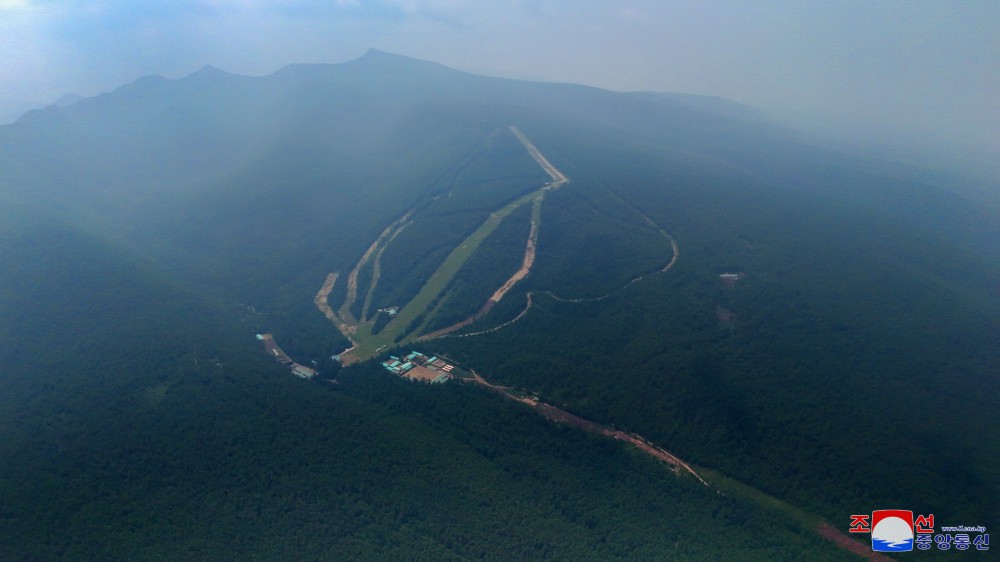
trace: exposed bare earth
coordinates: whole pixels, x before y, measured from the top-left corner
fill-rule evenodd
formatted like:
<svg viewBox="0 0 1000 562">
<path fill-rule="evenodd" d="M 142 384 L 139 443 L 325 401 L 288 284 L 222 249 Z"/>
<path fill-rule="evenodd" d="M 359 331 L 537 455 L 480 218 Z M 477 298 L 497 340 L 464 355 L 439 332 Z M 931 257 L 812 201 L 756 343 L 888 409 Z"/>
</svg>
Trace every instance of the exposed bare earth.
<svg viewBox="0 0 1000 562">
<path fill-rule="evenodd" d="M 834 542 L 842 548 L 869 560 L 876 562 L 893 562 L 893 559 L 885 555 L 872 551 L 870 547 L 857 541 L 852 539 L 846 534 L 838 530 L 826 522 L 822 522 L 817 527 L 817 532 L 825 538 Z"/>
<path fill-rule="evenodd" d="M 441 337 L 458 330 L 475 322 L 482 318 L 492 309 L 496 302 L 491 299 L 486 302 L 474 315 L 462 321 L 452 325 L 430 333 L 420 337 L 417 341 L 424 341 Z"/>
<path fill-rule="evenodd" d="M 410 223 L 408 222 L 403 224 L 395 230 L 386 242 L 379 249 L 374 258 L 372 277 L 365 299 L 364 305 L 362 310 L 361 321 L 367 321 L 373 294 L 379 280 L 381 271 L 381 258 L 387 247 Z"/>
<path fill-rule="evenodd" d="M 474 378 L 469 380 L 495 391 L 510 399 L 527 404 L 533 408 L 538 414 L 554 422 L 568 424 L 592 433 L 596 433 L 614 439 L 630 443 L 651 456 L 669 464 L 675 472 L 685 471 L 691 474 L 705 486 L 709 485 L 699 474 L 686 463 L 671 453 L 649 442 L 640 436 L 628 433 L 591 421 L 535 399 L 514 394 L 510 388 L 491 384 L 480 375 L 473 371 Z"/>
<path fill-rule="evenodd" d="M 538 222 L 533 218 L 524 256 L 521 268 L 495 292 L 490 299 L 495 303 L 500 301 L 515 284 L 527 276 L 535 260 L 538 231 Z M 535 205 L 539 204 L 537 199 Z"/>
<path fill-rule="evenodd" d="M 336 323 L 339 319 L 329 305 L 328 301 L 328 297 L 339 276 L 339 272 L 333 272 L 328 275 L 316 296 L 314 302 L 320 311 L 330 320 Z"/>
<path fill-rule="evenodd" d="M 457 334 L 449 337 L 466 337 L 482 335 L 495 332 L 507 327 L 522 319 L 526 315 L 533 305 L 532 299 L 534 292 L 528 292 L 525 308 L 513 319 L 489 329 L 462 334 Z M 645 275 L 636 277 L 624 285 L 598 297 L 571 299 L 562 298 L 549 291 L 540 291 L 541 294 L 545 294 L 558 301 L 576 303 L 601 301 L 625 289 L 646 277 Z M 482 316 L 477 313 L 478 317 L 474 316 L 461 323 L 428 335 L 421 339 L 430 339 L 449 336 L 450 332 L 455 331 L 478 320 Z M 670 241 L 673 251 L 673 256 L 669 263 L 653 274 L 659 274 L 670 270 L 675 264 L 679 256 L 679 248 L 675 240 L 670 236 Z"/>
<path fill-rule="evenodd" d="M 510 129 L 518 139 L 526 148 L 531 155 L 546 172 L 552 177 L 553 181 L 550 185 L 550 189 L 556 189 L 560 186 L 569 182 L 569 179 L 553 166 L 518 127 L 511 125 Z"/>
<path fill-rule="evenodd" d="M 495 327 L 480 331 L 463 334 L 458 334 L 451 337 L 467 337 L 496 332 L 522 319 L 526 315 L 533 305 L 532 297 L 533 293 L 528 291 L 527 298 L 527 302 L 525 308 L 514 318 Z"/>
<path fill-rule="evenodd" d="M 415 211 L 412 209 L 385 228 L 365 252 L 348 276 L 347 283 L 347 295 L 345 301 L 339 309 L 339 315 L 348 326 L 356 326 L 357 322 L 350 310 L 357 298 L 357 281 L 360 270 L 364 267 L 375 252 L 399 225 L 405 222 L 412 214 Z"/>
<path fill-rule="evenodd" d="M 492 309 L 515 285 L 529 274 L 535 260 L 539 227 L 538 212 L 544 196 L 544 192 L 534 199 L 530 231 L 521 267 L 498 289 L 494 293 L 476 314 L 459 322 L 421 337 L 421 341 L 445 336 L 477 321 Z M 546 185 L 543 190 L 557 189 L 564 184 L 569 182 L 568 178 L 552 165 L 527 137 L 514 125 L 509 128 L 540 166 L 550 175 L 553 181 Z M 529 293 L 527 308 L 514 319 L 496 328 L 483 332 L 464 335 L 473 335 L 495 331 L 520 319 L 531 306 L 531 297 Z"/>
<path fill-rule="evenodd" d="M 491 384 L 473 370 L 473 378 L 465 379 L 490 389 L 511 400 L 523 403 L 531 407 L 540 415 L 554 422 L 567 424 L 589 432 L 629 443 L 647 454 L 668 464 L 675 473 L 687 472 L 692 475 L 705 486 L 712 488 L 718 493 L 723 493 L 711 485 L 687 463 L 671 453 L 636 434 L 628 433 L 586 419 L 531 397 L 516 393 L 512 388 Z M 819 535 L 833 542 L 843 549 L 873 562 L 892 562 L 893 558 L 871 551 L 868 546 L 854 539 L 825 522 L 820 522 L 815 529 Z"/>
</svg>

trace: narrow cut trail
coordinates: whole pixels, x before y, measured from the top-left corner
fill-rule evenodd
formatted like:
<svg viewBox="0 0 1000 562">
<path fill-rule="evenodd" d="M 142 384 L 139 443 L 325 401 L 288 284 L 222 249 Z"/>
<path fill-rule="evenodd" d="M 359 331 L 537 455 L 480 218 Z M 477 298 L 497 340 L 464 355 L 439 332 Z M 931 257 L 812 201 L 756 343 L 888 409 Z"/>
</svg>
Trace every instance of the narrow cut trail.
<svg viewBox="0 0 1000 562">
<path fill-rule="evenodd" d="M 539 150 L 517 126 L 511 125 L 510 129 L 539 165 L 552 177 L 553 181 L 550 185 L 551 189 L 555 189 L 571 181 L 549 162 Z"/>
<path fill-rule="evenodd" d="M 651 456 L 670 465 L 675 473 L 687 472 L 692 475 L 704 486 L 711 487 L 709 483 L 698 474 L 690 465 L 671 453 L 636 434 L 624 432 L 615 428 L 586 419 L 534 398 L 513 393 L 513 388 L 491 384 L 476 372 L 472 371 L 474 382 L 498 393 L 509 399 L 529 405 L 540 415 L 551 421 L 572 426 L 613 439 L 629 443 Z"/>
<path fill-rule="evenodd" d="M 347 280 L 347 294 L 344 302 L 339 309 L 339 316 L 346 325 L 356 328 L 359 320 L 354 317 L 350 310 L 357 298 L 358 292 L 358 278 L 360 272 L 376 252 L 395 231 L 403 228 L 399 226 L 408 220 L 416 209 L 412 209 L 385 228 L 371 245 L 367 249 L 349 274 Z"/>
<path fill-rule="evenodd" d="M 511 125 L 510 129 L 537 163 L 548 173 L 552 180 L 541 189 L 533 200 L 531 224 L 521 267 L 506 281 L 493 294 L 475 314 L 459 322 L 420 337 L 417 341 L 424 341 L 444 337 L 469 325 L 483 318 L 515 285 L 529 274 L 535 261 L 538 236 L 541 220 L 541 206 L 546 191 L 557 189 L 569 182 L 568 178 L 548 161 L 537 148 L 518 127 Z M 473 334 L 463 334 L 466 336 L 495 331 L 520 319 L 531 306 L 531 297 L 529 293 L 527 308 L 514 319 L 490 330 Z"/>
<path fill-rule="evenodd" d="M 539 294 L 545 294 L 555 300 L 560 302 L 579 303 L 596 302 L 604 300 L 616 294 L 625 290 L 634 284 L 650 276 L 664 273 L 670 270 L 675 264 L 680 254 L 679 247 L 674 239 L 665 233 L 663 234 L 668 237 L 673 251 L 673 255 L 670 261 L 661 269 L 655 272 L 638 276 L 630 280 L 623 285 L 605 294 L 596 297 L 580 298 L 562 298 L 550 291 L 538 291 Z"/>
<path fill-rule="evenodd" d="M 649 226 L 654 229 L 670 244 L 672 251 L 671 259 L 664 267 L 657 271 L 635 277 L 623 285 L 601 296 L 585 298 L 563 298 L 549 291 L 540 291 L 540 293 L 546 294 L 555 300 L 562 302 L 582 303 L 602 301 L 622 291 L 649 276 L 663 274 L 673 268 L 680 255 L 679 246 L 674 238 L 663 228 L 644 213 L 624 199 L 621 195 L 611 189 L 607 190 L 621 203 L 633 211 Z"/>
<path fill-rule="evenodd" d="M 373 262 L 372 278 L 365 296 L 365 299 L 361 314 L 360 323 L 370 319 L 369 313 L 374 292 L 378 283 L 381 272 L 381 259 L 383 254 L 393 240 L 408 226 L 413 222 L 411 221 L 403 224 L 393 232 L 389 238 L 379 249 L 375 255 Z"/>
<path fill-rule="evenodd" d="M 540 206 L 547 191 L 554 190 L 569 182 L 568 178 L 552 165 L 518 127 L 511 125 L 509 130 L 522 144 L 539 166 L 549 174 L 551 181 L 495 211 L 454 249 L 424 283 L 421 288 L 377 334 L 371 333 L 373 322 L 368 316 L 373 302 L 373 294 L 381 272 L 381 256 L 386 247 L 408 224 L 416 209 L 412 209 L 384 229 L 364 253 L 347 277 L 346 297 L 334 316 L 339 318 L 339 322 L 331 318 L 335 325 L 355 345 L 340 355 L 345 365 L 369 358 L 388 345 L 400 345 L 416 339 L 429 317 L 415 330 L 410 326 L 429 312 L 432 318 L 435 309 L 429 310 L 460 269 L 476 251 L 481 243 L 506 217 L 525 204 L 533 204 L 532 225 L 521 266 L 494 294 L 476 315 L 445 330 L 450 331 L 456 330 L 480 318 L 519 281 L 529 273 L 534 262 L 540 218 Z M 361 271 L 370 264 L 372 268 L 372 278 L 366 290 L 359 318 L 355 318 L 351 310 L 357 303 L 361 290 L 358 286 Z M 418 339 L 429 339 L 425 336 Z"/>
<path fill-rule="evenodd" d="M 796 523 L 806 532 L 811 532 L 831 542 L 841 549 L 872 562 L 890 562 L 894 559 L 870 550 L 869 546 L 861 542 L 819 517 L 778 498 L 767 494 L 749 485 L 732 479 L 717 471 L 701 467 L 696 468 L 676 455 L 636 433 L 628 432 L 578 416 L 539 399 L 538 394 L 528 390 L 493 384 L 471 369 L 472 378 L 463 379 L 467 383 L 477 384 L 499 394 L 507 399 L 527 405 L 537 414 L 554 423 L 568 425 L 587 432 L 630 444 L 646 454 L 668 465 L 673 473 L 679 476 L 686 474 L 693 476 L 699 483 L 720 495 L 734 498 L 757 505 L 772 512 L 777 517 Z"/>
<path fill-rule="evenodd" d="M 339 272 L 333 272 L 328 274 L 323 284 L 314 299 L 314 303 L 317 307 L 324 315 L 328 319 L 335 323 L 340 322 L 339 318 L 329 305 L 328 300 L 329 295 L 339 276 Z"/>
<path fill-rule="evenodd" d="M 527 303 L 524 309 L 516 316 L 512 319 L 494 327 L 480 331 L 461 334 L 442 334 L 433 337 L 469 337 L 487 334 L 496 332 L 513 324 L 521 320 L 526 315 L 533 305 L 532 297 L 533 293 L 528 291 L 527 296 Z M 427 339 L 431 339 L 429 336 Z"/>
<path fill-rule="evenodd" d="M 486 315 L 482 310 L 476 315 L 458 324 L 426 336 L 421 339 L 432 339 L 442 337 L 470 337 L 494 333 L 511 325 L 524 318 L 533 306 L 533 294 L 545 295 L 559 302 L 576 303 L 585 303 L 602 301 L 613 296 L 648 277 L 668 272 L 675 266 L 680 255 L 680 249 L 675 239 L 643 214 L 639 213 L 646 221 L 657 229 L 670 243 L 672 250 L 672 256 L 669 262 L 661 269 L 652 273 L 637 276 L 626 283 L 601 296 L 585 298 L 563 298 L 548 290 L 540 291 L 528 291 L 525 308 L 514 318 L 491 328 L 473 332 L 458 334 L 451 333 L 471 324 Z M 491 299 L 492 304 L 497 302 Z"/>
<path fill-rule="evenodd" d="M 542 197 L 540 195 L 533 204 L 533 215 L 531 221 L 529 236 L 526 245 L 521 267 L 498 289 L 494 293 L 489 300 L 497 304 L 516 283 L 522 280 L 530 272 L 535 260 L 537 242 L 539 226 L 539 222 L 534 215 L 538 214 Z"/>
</svg>

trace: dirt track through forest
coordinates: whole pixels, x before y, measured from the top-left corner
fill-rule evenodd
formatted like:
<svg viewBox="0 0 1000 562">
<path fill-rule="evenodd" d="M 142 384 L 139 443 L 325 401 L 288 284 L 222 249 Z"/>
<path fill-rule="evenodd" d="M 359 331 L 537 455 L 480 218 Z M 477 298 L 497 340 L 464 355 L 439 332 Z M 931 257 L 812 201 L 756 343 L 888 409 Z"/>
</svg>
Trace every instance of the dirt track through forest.
<svg viewBox="0 0 1000 562">
<path fill-rule="evenodd" d="M 497 290 L 489 299 L 497 304 L 515 284 L 528 275 L 535 260 L 538 231 L 538 221 L 532 216 L 530 231 L 523 260 L 520 269 Z M 532 204 L 539 207 L 541 196 Z"/>
<path fill-rule="evenodd" d="M 550 175 L 552 181 L 542 188 L 542 193 L 535 198 L 533 202 L 531 225 L 524 255 L 521 266 L 487 301 L 474 315 L 447 327 L 420 337 L 418 341 L 423 341 L 443 337 L 479 320 L 495 306 L 515 285 L 529 274 L 535 260 L 540 219 L 540 208 L 544 198 L 544 191 L 556 189 L 569 182 L 568 178 L 552 165 L 518 127 L 511 125 L 510 129 L 537 163 Z M 496 328 L 474 334 L 465 334 L 465 336 L 495 331 L 520 319 L 531 306 L 531 298 L 529 293 L 527 309 L 514 319 Z"/>
<path fill-rule="evenodd" d="M 551 164 L 537 148 L 518 127 L 511 125 L 510 129 L 517 138 L 526 148 L 530 154 L 543 169 L 552 177 L 553 181 L 550 185 L 551 189 L 555 189 L 569 182 L 569 179 Z"/>
<path fill-rule="evenodd" d="M 646 274 L 635 277 L 623 285 L 601 296 L 575 299 L 560 297 L 550 291 L 538 291 L 539 294 L 545 294 L 557 301 L 574 303 L 595 302 L 604 300 L 624 290 L 650 275 L 665 273 L 674 267 L 680 255 L 679 247 L 675 239 L 660 226 L 616 193 L 612 192 L 616 198 L 639 215 L 650 226 L 658 231 L 671 244 L 672 254 L 670 261 L 661 269 L 651 274 Z M 525 308 L 513 319 L 489 329 L 463 334 L 452 335 L 452 333 L 473 323 L 483 317 L 482 310 L 475 315 L 451 326 L 424 336 L 420 339 L 425 340 L 443 337 L 467 337 L 492 333 L 509 326 L 523 318 L 533 305 L 532 292 L 528 292 Z M 522 267 L 499 289 L 494 294 L 488 302 L 497 303 L 519 281 L 526 277 L 534 262 L 536 253 L 539 221 L 535 218 L 541 214 L 534 212 L 532 220 L 532 225 Z M 554 179 L 545 189 L 556 189 L 569 181 L 566 177 L 547 160 L 527 137 L 515 126 L 510 126 L 511 130 L 518 138 L 536 161 Z M 542 201 L 540 198 L 535 200 L 536 212 Z"/>
<path fill-rule="evenodd" d="M 595 302 L 604 300 L 626 289 L 649 275 L 656 275 L 667 272 L 674 267 L 680 254 L 679 248 L 675 240 L 668 234 L 660 229 L 661 233 L 669 239 L 673 253 L 672 259 L 661 269 L 651 274 L 639 276 L 631 280 L 624 285 L 598 297 L 573 299 L 562 298 L 549 291 L 537 291 L 538 294 L 545 294 L 557 301 L 573 303 Z M 452 334 L 448 333 L 470 324 L 479 318 L 474 317 L 466 320 L 461 326 L 456 325 L 453 330 L 436 332 L 428 335 L 423 339 L 431 339 L 437 337 L 468 337 L 494 333 L 515 323 L 523 318 L 533 306 L 533 295 L 536 291 L 529 291 L 525 308 L 514 318 L 497 326 L 484 330 L 462 334 Z"/>
<path fill-rule="evenodd" d="M 436 337 L 468 337 L 486 334 L 496 332 L 522 319 L 528 312 L 532 306 L 532 292 L 527 292 L 527 303 L 525 308 L 514 318 L 495 327 L 480 331 L 463 334 L 450 335 L 444 334 Z"/>
<path fill-rule="evenodd" d="M 314 302 L 321 312 L 330 320 L 335 323 L 339 321 L 338 317 L 328 304 L 328 297 L 339 275 L 339 272 L 333 272 L 328 275 L 319 291 L 314 299 Z"/>
<path fill-rule="evenodd" d="M 669 239 L 673 252 L 673 256 L 669 263 L 659 270 L 651 274 L 643 275 L 634 278 L 623 285 L 603 295 L 597 297 L 569 299 L 560 297 L 549 291 L 538 291 L 542 294 L 546 294 L 555 300 L 562 302 L 578 303 L 602 301 L 626 289 L 650 275 L 657 275 L 669 271 L 675 264 L 679 256 L 679 248 L 675 240 L 667 234 L 664 233 Z"/>
<path fill-rule="evenodd" d="M 720 489 L 706 480 L 690 465 L 675 455 L 637 434 L 625 432 L 575 415 L 537 399 L 537 394 L 528 392 L 532 397 L 526 396 L 523 390 L 515 393 L 515 389 L 490 383 L 473 370 L 473 382 L 496 392 L 508 399 L 528 405 L 538 414 L 553 422 L 569 425 L 585 431 L 628 443 L 649 455 L 668 464 L 675 473 L 687 472 L 692 475 L 703 485 L 722 495 L 727 495 Z M 804 524 L 805 528 L 832 542 L 842 549 L 873 562 L 891 562 L 893 558 L 871 551 L 868 546 L 858 541 L 824 521 L 820 521 L 817 525 Z M 790 509 L 801 512 L 798 508 L 789 505 Z M 772 497 L 774 502 L 785 503 Z"/>
<path fill-rule="evenodd" d="M 631 444 L 653 457 L 670 464 L 675 472 L 685 471 L 691 474 L 705 486 L 710 486 L 697 472 L 686 463 L 674 455 L 637 435 L 625 432 L 588 420 L 536 399 L 519 396 L 512 393 L 511 388 L 491 384 L 473 370 L 474 382 L 497 392 L 509 399 L 524 403 L 530 406 L 540 415 L 552 421 L 569 425 L 594 433 L 617 440 L 623 441 Z"/>
<path fill-rule="evenodd" d="M 344 302 L 339 310 L 339 315 L 345 324 L 354 328 L 358 322 L 354 317 L 350 310 L 357 298 L 357 284 L 360 271 L 380 246 L 400 224 L 404 223 L 414 213 L 415 209 L 411 209 L 405 214 L 385 228 L 365 252 L 348 276 L 347 283 L 347 294 Z"/>
<path fill-rule="evenodd" d="M 403 224 L 393 232 L 391 236 L 379 249 L 374 258 L 372 276 L 368 291 L 366 292 L 365 301 L 362 309 L 360 321 L 365 321 L 369 319 L 369 313 L 374 292 L 379 280 L 381 271 L 381 258 L 386 249 L 389 245 L 412 221 Z"/>
</svg>

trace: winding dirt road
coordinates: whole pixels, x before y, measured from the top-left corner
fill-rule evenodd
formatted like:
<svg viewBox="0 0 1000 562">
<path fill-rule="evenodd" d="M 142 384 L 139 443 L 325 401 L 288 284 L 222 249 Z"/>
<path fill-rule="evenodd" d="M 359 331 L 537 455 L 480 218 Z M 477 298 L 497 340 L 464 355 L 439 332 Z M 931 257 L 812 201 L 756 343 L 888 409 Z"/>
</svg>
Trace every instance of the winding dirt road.
<svg viewBox="0 0 1000 562">
<path fill-rule="evenodd" d="M 474 382 L 499 393 L 509 399 L 530 405 L 540 415 L 556 423 L 563 423 L 574 426 L 589 432 L 632 444 L 644 452 L 670 465 L 675 472 L 685 471 L 691 474 L 705 486 L 710 486 L 692 467 L 671 453 L 636 434 L 628 433 L 583 418 L 536 399 L 515 395 L 512 388 L 491 384 L 476 372 L 472 371 Z"/>
<path fill-rule="evenodd" d="M 634 278 L 623 285 L 603 295 L 597 297 L 583 298 L 576 298 L 572 299 L 559 297 L 550 291 L 540 291 L 541 294 L 546 294 L 555 300 L 562 302 L 580 303 L 587 302 L 595 302 L 604 300 L 626 289 L 632 285 L 651 275 L 658 275 L 669 271 L 675 264 L 680 254 L 679 247 L 674 239 L 668 234 L 664 233 L 668 238 L 673 250 L 673 256 L 669 263 L 659 270 L 651 274 L 643 275 Z"/>
<path fill-rule="evenodd" d="M 536 291 L 529 291 L 525 308 L 514 318 L 497 326 L 484 330 L 462 334 L 450 334 L 454 331 L 471 324 L 483 316 L 479 314 L 449 328 L 423 336 L 422 340 L 444 337 L 468 337 L 482 335 L 496 332 L 513 324 L 523 318 L 533 306 L 533 296 Z M 537 291 L 538 294 L 545 294 L 557 301 L 573 303 L 595 302 L 604 300 L 626 289 L 650 275 L 656 275 L 664 273 L 673 268 L 679 258 L 680 252 L 679 247 L 674 239 L 668 234 L 660 230 L 669 240 L 673 250 L 672 259 L 661 269 L 653 273 L 636 277 L 620 287 L 598 297 L 570 299 L 562 298 L 549 291 Z"/>
</svg>

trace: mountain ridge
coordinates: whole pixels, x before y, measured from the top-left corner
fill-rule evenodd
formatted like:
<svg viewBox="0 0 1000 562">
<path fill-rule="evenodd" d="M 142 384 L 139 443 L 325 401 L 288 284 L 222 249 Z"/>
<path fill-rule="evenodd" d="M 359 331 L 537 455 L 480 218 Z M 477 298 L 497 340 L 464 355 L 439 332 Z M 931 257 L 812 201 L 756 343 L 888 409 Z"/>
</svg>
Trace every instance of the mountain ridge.
<svg viewBox="0 0 1000 562">
<path fill-rule="evenodd" d="M 178 539 L 136 501 L 147 489 L 159 510 L 176 516 L 192 557 L 214 556 L 213 543 L 245 554 L 266 539 L 271 552 L 293 557 L 297 547 L 322 559 L 338 548 L 371 557 L 415 551 L 489 557 L 475 545 L 479 521 L 501 521 L 486 543 L 534 558 L 589 549 L 587 556 L 795 559 L 840 558 L 809 526 L 777 529 L 773 544 L 759 544 L 761 523 L 775 514 L 757 503 L 709 494 L 612 444 L 593 440 L 468 387 L 407 385 L 372 361 L 345 367 L 332 358 L 350 345 L 313 304 L 327 278 L 329 309 L 389 322 L 379 311 L 426 297 L 398 334 L 446 326 L 477 313 L 466 337 L 414 342 L 424 353 L 440 353 L 506 387 L 530 389 L 567 412 L 650 439 L 698 467 L 721 472 L 846 529 L 846 514 L 883 505 L 932 509 L 940 517 L 984 520 L 1000 498 L 999 441 L 988 429 L 1000 423 L 995 407 L 1000 270 L 994 217 L 933 174 L 851 154 L 795 134 L 720 100 L 485 77 L 376 50 L 345 64 L 291 65 L 266 76 L 244 77 L 208 67 L 176 80 L 152 76 L 65 108 L 48 108 L 0 129 L 0 199 L 0 257 L 0 302 L 5 334 L 8 393 L 0 398 L 0 461 L 50 498 L 67 489 L 70 502 L 32 501 L 20 482 L 0 476 L 0 493 L 19 500 L 0 506 L 0 557 L 22 558 L 34 549 L 49 558 L 116 558 L 145 536 L 162 559 Z M 312 382 L 297 380 L 260 351 L 254 333 L 271 332 L 290 356 L 322 373 Z M 50 510 L 67 536 L 94 537 L 93 521 L 123 529 L 106 543 L 62 544 L 45 531 Z M 501 210 L 552 182 L 527 145 L 571 181 L 504 219 Z M 673 505 L 697 513 L 697 526 L 720 536 L 717 550 L 683 541 L 694 530 L 663 511 Z M 214 524 L 185 513 L 185 497 L 212 498 Z M 439 286 L 424 288 L 453 254 L 469 260 Z M 482 300 L 511 278 L 502 300 L 481 316 Z M 530 238 L 536 251 L 529 273 L 514 278 Z M 48 436 L 38 450 L 18 420 Z M 474 232 L 481 232 L 471 257 L 459 251 Z M 615 489 L 638 502 L 614 508 Z M 494 493 L 489 479 L 504 483 L 505 498 Z M 639 509 L 642 496 L 665 499 Z M 123 423 L 137 429 L 117 442 Z M 124 481 L 128 496 L 108 494 Z"/>
</svg>

